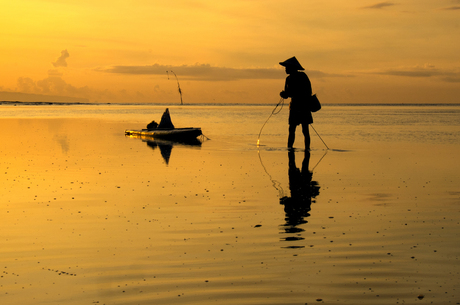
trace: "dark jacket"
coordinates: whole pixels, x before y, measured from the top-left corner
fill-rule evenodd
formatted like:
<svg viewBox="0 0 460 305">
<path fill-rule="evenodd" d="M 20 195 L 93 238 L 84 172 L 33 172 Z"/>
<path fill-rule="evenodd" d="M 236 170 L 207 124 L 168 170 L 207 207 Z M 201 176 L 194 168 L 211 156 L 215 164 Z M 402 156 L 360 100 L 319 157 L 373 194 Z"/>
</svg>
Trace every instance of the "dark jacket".
<svg viewBox="0 0 460 305">
<path fill-rule="evenodd" d="M 310 111 L 308 106 L 312 93 L 311 83 L 307 75 L 303 72 L 298 71 L 287 76 L 285 84 L 285 94 L 287 97 L 291 97 L 290 110 L 289 120 L 289 124 L 293 124 L 297 125 L 302 124 L 309 124 L 313 123 L 313 119 Z"/>
</svg>

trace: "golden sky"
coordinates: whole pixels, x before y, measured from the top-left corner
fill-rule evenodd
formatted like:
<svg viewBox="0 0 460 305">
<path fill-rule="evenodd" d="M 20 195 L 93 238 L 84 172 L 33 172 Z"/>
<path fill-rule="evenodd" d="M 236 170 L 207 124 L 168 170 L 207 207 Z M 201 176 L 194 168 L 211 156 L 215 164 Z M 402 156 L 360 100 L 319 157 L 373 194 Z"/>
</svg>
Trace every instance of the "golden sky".
<svg viewBox="0 0 460 305">
<path fill-rule="evenodd" d="M 96 102 L 180 103 L 176 80 L 169 71 L 174 71 L 178 77 L 185 103 L 277 103 L 286 77 L 284 70 L 278 63 L 296 55 L 311 79 L 313 90 L 324 103 L 460 103 L 460 0 L 406 0 L 381 2 L 369 0 L 294 0 L 290 1 L 268 0 L 130 0 L 123 1 L 109 0 L 0 0 L 0 91 L 77 97 Z"/>
</svg>

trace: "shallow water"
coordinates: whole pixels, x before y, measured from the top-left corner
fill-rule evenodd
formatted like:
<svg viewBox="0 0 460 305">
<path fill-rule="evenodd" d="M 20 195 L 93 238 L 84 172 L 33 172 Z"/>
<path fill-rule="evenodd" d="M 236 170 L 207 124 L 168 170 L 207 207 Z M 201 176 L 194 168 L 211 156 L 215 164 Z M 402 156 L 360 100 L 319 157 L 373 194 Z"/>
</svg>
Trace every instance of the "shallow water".
<svg viewBox="0 0 460 305">
<path fill-rule="evenodd" d="M 310 158 L 300 148 L 291 156 L 285 148 L 287 108 L 271 118 L 262 131 L 260 148 L 256 144 L 260 129 L 272 110 L 272 106 L 170 106 L 173 123 L 178 127 L 198 126 L 209 139 L 198 146 L 176 145 L 166 147 L 123 135 L 126 128 L 141 128 L 153 119 L 159 120 L 164 106 L 99 105 L 95 106 L 1 106 L 0 126 L 4 132 L 0 135 L 1 176 L 0 245 L 0 301 L 4 304 L 309 304 L 317 303 L 336 304 L 458 304 L 459 296 L 460 168 L 458 157 L 460 150 L 460 107 L 326 106 L 314 116 L 316 129 L 330 150 L 313 131 Z M 299 132 L 296 146 L 303 145 Z"/>
</svg>

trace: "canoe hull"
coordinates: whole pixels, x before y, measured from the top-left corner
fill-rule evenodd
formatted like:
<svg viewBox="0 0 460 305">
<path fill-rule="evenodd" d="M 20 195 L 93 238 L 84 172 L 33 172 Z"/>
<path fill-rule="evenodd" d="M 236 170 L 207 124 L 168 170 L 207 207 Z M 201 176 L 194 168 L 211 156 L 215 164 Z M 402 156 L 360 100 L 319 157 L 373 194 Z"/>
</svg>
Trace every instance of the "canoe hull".
<svg viewBox="0 0 460 305">
<path fill-rule="evenodd" d="M 174 141 L 185 141 L 196 140 L 196 138 L 202 135 L 201 128 L 175 128 L 173 129 L 158 129 L 150 130 L 146 129 L 138 130 L 125 130 L 125 135 L 129 135 L 149 137 L 156 139 L 160 139 Z"/>
</svg>

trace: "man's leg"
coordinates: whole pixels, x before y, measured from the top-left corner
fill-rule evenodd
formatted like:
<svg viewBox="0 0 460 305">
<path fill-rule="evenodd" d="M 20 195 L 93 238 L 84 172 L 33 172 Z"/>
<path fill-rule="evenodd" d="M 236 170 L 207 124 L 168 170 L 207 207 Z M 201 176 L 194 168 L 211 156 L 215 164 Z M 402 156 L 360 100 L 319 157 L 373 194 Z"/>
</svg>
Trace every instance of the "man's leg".
<svg viewBox="0 0 460 305">
<path fill-rule="evenodd" d="M 305 150 L 310 150 L 310 139 L 309 128 L 309 124 L 302 124 L 302 131 L 304 135 L 305 139 Z"/>
<path fill-rule="evenodd" d="M 288 148 L 292 148 L 295 140 L 295 137 L 296 125 L 292 124 L 290 124 L 289 127 L 288 146 L 287 144 Z"/>
</svg>

